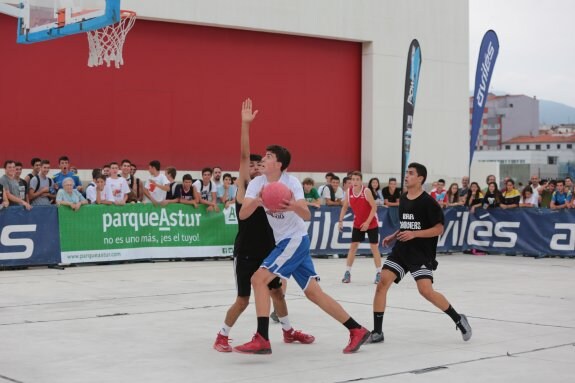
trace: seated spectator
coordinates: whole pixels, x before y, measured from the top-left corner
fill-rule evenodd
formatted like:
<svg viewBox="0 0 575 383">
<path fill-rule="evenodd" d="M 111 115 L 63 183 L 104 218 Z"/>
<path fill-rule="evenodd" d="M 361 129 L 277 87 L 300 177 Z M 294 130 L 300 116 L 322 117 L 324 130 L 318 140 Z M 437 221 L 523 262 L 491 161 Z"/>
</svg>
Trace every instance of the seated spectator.
<svg viewBox="0 0 575 383">
<path fill-rule="evenodd" d="M 317 190 L 314 187 L 314 183 L 313 179 L 308 177 L 303 180 L 302 184 L 304 191 L 304 197 L 306 201 L 308 206 L 319 208 L 320 206 L 320 197 Z"/>
<path fill-rule="evenodd" d="M 95 204 L 112 205 L 113 196 L 111 193 L 111 189 L 106 188 L 106 182 L 108 177 L 100 173 L 97 176 L 95 181 L 96 185 L 94 192 L 95 192 Z"/>
<path fill-rule="evenodd" d="M 67 206 L 75 211 L 79 210 L 81 206 L 89 203 L 76 188 L 74 190 L 75 182 L 70 176 L 62 181 L 62 188 L 58 190 L 56 197 L 56 202 L 58 206 Z"/>
<path fill-rule="evenodd" d="M 399 202 L 401 195 L 401 191 L 397 186 L 397 182 L 396 178 L 391 177 L 388 182 L 388 186 L 384 187 L 381 193 L 384 200 L 384 205 L 388 207 L 395 206 L 399 206 Z"/>
<path fill-rule="evenodd" d="M 321 197 L 323 204 L 330 206 L 341 206 L 343 197 L 343 190 L 340 186 L 340 180 L 338 176 L 334 175 L 331 177 L 331 181 L 330 185 L 324 188 Z"/>
<path fill-rule="evenodd" d="M 319 186 L 317 190 L 319 195 L 322 196 L 324 192 L 324 189 L 331 185 L 331 180 L 334 175 L 335 177 L 335 174 L 331 172 L 329 172 L 325 174 L 325 184 Z"/>
<path fill-rule="evenodd" d="M 217 188 L 217 198 L 219 203 L 223 203 L 227 209 L 231 205 L 235 204 L 235 201 L 237 190 L 236 186 L 232 184 L 232 177 L 230 173 L 225 173 L 222 177 L 222 181 L 221 185 Z"/>
<path fill-rule="evenodd" d="M 62 184 L 63 180 L 67 178 L 71 178 L 74 182 L 74 188 L 82 192 L 83 188 L 78 176 L 74 174 L 69 171 L 69 158 L 66 156 L 61 156 L 59 159 L 59 166 L 60 172 L 55 174 L 53 177 L 54 183 L 54 187 L 55 191 L 62 188 Z"/>
<path fill-rule="evenodd" d="M 460 197 L 459 188 L 458 184 L 456 183 L 452 183 L 446 193 L 445 199 L 444 204 L 445 202 L 445 207 L 461 206 L 465 203 L 463 197 Z"/>
<path fill-rule="evenodd" d="M 148 170 L 151 176 L 144 184 L 144 196 L 143 203 L 151 203 L 155 206 L 160 206 L 161 202 L 165 200 L 167 192 L 169 188 L 169 182 L 165 175 L 160 173 L 160 168 L 161 166 L 159 160 L 154 160 L 149 163 Z"/>
<path fill-rule="evenodd" d="M 556 187 L 556 180 L 550 180 L 548 181 L 541 181 L 541 186 L 539 187 L 540 203 L 540 208 L 550 208 L 551 201 L 553 193 Z"/>
<path fill-rule="evenodd" d="M 384 197 L 383 197 L 380 185 L 379 179 L 376 177 L 369 179 L 368 185 L 368 189 L 370 190 L 373 197 L 377 206 L 383 206 L 384 204 Z"/>
<path fill-rule="evenodd" d="M 502 199 L 500 207 L 504 209 L 515 208 L 519 207 L 519 204 L 521 196 L 520 192 L 515 188 L 515 182 L 510 178 L 506 176 L 505 190 L 502 194 Z"/>
<path fill-rule="evenodd" d="M 527 186 L 522 190 L 521 195 L 521 197 L 519 205 L 521 207 L 538 207 L 538 197 L 533 193 L 533 189 L 531 186 Z"/>
<path fill-rule="evenodd" d="M 182 179 L 182 183 L 177 190 L 176 194 L 179 198 L 179 203 L 183 204 L 192 205 L 197 208 L 199 201 L 199 194 L 195 190 L 193 186 L 193 180 L 191 174 L 185 174 Z"/>
<path fill-rule="evenodd" d="M 165 200 L 160 203 L 163 206 L 174 203 L 179 203 L 179 197 L 177 194 L 178 184 L 175 180 L 177 173 L 175 167 L 167 167 L 164 173 L 169 182 L 169 188 L 167 192 Z"/>
<path fill-rule="evenodd" d="M 459 190 L 459 196 L 463 199 L 465 199 L 467 197 L 469 189 L 469 182 L 470 180 L 468 176 L 463 176 L 461 181 L 462 185 L 460 189 Z"/>
<path fill-rule="evenodd" d="M 571 192 L 566 192 L 565 187 L 564 180 L 556 180 L 556 189 L 553 194 L 551 199 L 550 208 L 555 210 L 560 209 L 569 208 L 570 203 L 572 199 L 572 196 Z"/>
<path fill-rule="evenodd" d="M 95 168 L 92 172 L 92 182 L 90 182 L 86 188 L 86 198 L 90 204 L 96 204 L 97 194 L 96 190 L 97 188 L 97 179 L 101 174 L 101 169 L 99 168 Z M 104 178 L 104 184 L 102 185 L 105 185 L 105 180 Z"/>
<path fill-rule="evenodd" d="M 484 196 L 480 189 L 480 188 L 477 182 L 472 182 L 469 187 L 469 189 L 465 201 L 464 205 L 469 208 L 472 213 L 474 212 L 476 208 L 480 207 L 483 201 Z"/>
<path fill-rule="evenodd" d="M 40 173 L 34 176 L 30 179 L 29 196 L 29 200 L 33 206 L 50 205 L 54 201 L 55 197 L 50 191 L 53 187 L 53 180 L 48 175 L 50 168 L 50 160 L 42 160 L 41 162 Z"/>
<path fill-rule="evenodd" d="M 200 197 L 200 204 L 207 205 L 207 211 L 214 211 L 218 212 L 220 211 L 219 207 L 217 203 L 217 190 L 211 179 L 212 175 L 212 169 L 208 167 L 202 169 L 202 180 L 196 180 L 193 185 Z"/>
<path fill-rule="evenodd" d="M 11 160 L 6 160 L 4 164 L 5 174 L 0 178 L 0 182 L 3 186 L 3 192 L 4 198 L 8 200 L 10 206 L 17 206 L 22 205 L 25 209 L 29 210 L 33 207 L 24 199 L 20 198 L 20 185 L 16 176 L 16 170 L 15 161 Z"/>
<path fill-rule="evenodd" d="M 482 205 L 484 209 L 493 208 L 499 207 L 501 203 L 502 198 L 497 185 L 496 182 L 490 182 L 488 185 L 487 190 L 482 201 Z"/>
<path fill-rule="evenodd" d="M 42 160 L 37 157 L 33 157 L 30 163 L 32 167 L 32 171 L 25 177 L 25 181 L 29 184 L 30 184 L 31 179 L 39 174 L 41 169 L 41 164 Z"/>
<path fill-rule="evenodd" d="M 347 198 L 347 194 L 349 189 L 351 186 L 351 177 L 349 176 L 347 176 L 343 178 L 342 183 L 343 196 L 342 200 L 344 200 Z"/>
<path fill-rule="evenodd" d="M 143 186 L 141 180 L 135 176 L 132 172 L 132 165 L 130 160 L 124 159 L 121 163 L 121 176 L 126 179 L 131 191 L 128 195 L 127 203 L 134 203 L 141 202 L 143 198 Z"/>
<path fill-rule="evenodd" d="M 110 165 L 110 175 L 106 179 L 106 184 L 105 188 L 107 189 L 106 194 L 109 202 L 115 205 L 125 205 L 128 198 L 128 195 L 131 191 L 125 178 L 119 176 L 119 164 L 116 162 L 111 162 Z"/>
<path fill-rule="evenodd" d="M 446 197 L 447 191 L 444 189 L 445 185 L 445 180 L 440 178 L 437 182 L 437 186 L 435 190 L 430 193 L 431 197 L 436 200 L 441 207 L 445 207 L 446 205 Z"/>
</svg>

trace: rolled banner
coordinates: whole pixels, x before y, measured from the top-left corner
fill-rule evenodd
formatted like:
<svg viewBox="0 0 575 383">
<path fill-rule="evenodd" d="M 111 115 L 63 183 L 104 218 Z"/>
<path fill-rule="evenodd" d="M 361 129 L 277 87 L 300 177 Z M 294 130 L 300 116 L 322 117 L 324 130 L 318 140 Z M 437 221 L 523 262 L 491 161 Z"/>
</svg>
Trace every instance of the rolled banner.
<svg viewBox="0 0 575 383">
<path fill-rule="evenodd" d="M 469 168 L 471 167 L 477 139 L 482 122 L 484 110 L 488 95 L 489 86 L 499 49 L 499 42 L 496 33 L 492 30 L 488 30 L 484 36 L 480 47 L 475 80 L 475 88 L 474 92 L 472 117 L 470 137 L 470 151 Z"/>
<path fill-rule="evenodd" d="M 401 174 L 401 190 L 403 190 L 404 176 L 409 163 L 411 140 L 412 135 L 413 117 L 416 98 L 418 86 L 419 76 L 422 60 L 420 47 L 416 38 L 411 42 L 408 53 L 406 76 L 404 101 L 403 124 L 402 149 Z"/>
</svg>

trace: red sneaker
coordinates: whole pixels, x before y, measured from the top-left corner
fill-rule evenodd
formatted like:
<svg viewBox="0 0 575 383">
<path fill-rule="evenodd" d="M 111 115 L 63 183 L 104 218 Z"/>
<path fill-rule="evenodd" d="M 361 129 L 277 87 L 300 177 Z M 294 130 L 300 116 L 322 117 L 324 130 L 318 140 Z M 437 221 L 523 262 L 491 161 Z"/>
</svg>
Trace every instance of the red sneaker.
<svg viewBox="0 0 575 383">
<path fill-rule="evenodd" d="M 296 341 L 301 343 L 304 344 L 310 344 L 314 342 L 315 338 L 314 336 L 307 334 L 306 334 L 299 330 L 295 331 L 293 328 L 288 331 L 282 329 L 283 333 L 284 342 L 287 343 L 292 343 Z"/>
<path fill-rule="evenodd" d="M 232 352 L 232 347 L 229 345 L 228 340 L 228 336 L 221 335 L 219 332 L 215 341 L 213 347 L 216 350 L 220 352 Z"/>
<path fill-rule="evenodd" d="M 234 347 L 233 350 L 240 353 L 259 354 L 272 354 L 271 346 L 269 340 L 265 340 L 258 332 L 253 337 L 251 341 L 239 346 Z"/>
<path fill-rule="evenodd" d="M 370 335 L 370 331 L 362 327 L 358 329 L 350 329 L 350 337 L 348 345 L 344 348 L 343 353 L 353 353 L 357 351 L 368 339 Z"/>
</svg>

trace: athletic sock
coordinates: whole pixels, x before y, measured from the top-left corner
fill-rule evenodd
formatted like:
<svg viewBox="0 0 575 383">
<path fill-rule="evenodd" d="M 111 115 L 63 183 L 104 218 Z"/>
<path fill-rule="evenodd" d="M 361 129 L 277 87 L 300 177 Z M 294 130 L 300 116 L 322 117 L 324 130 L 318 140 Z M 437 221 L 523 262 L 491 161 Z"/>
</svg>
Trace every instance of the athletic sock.
<svg viewBox="0 0 575 383">
<path fill-rule="evenodd" d="M 446 314 L 450 316 L 453 321 L 457 324 L 460 321 L 461 317 L 455 310 L 451 305 L 450 305 L 448 309 L 444 311 Z"/>
<path fill-rule="evenodd" d="M 358 323 L 351 317 L 348 320 L 343 323 L 343 324 L 346 328 L 350 330 L 353 329 L 357 329 L 363 327 Z"/>
<path fill-rule="evenodd" d="M 265 340 L 269 340 L 268 330 L 269 328 L 269 318 L 270 317 L 267 316 L 263 317 L 257 317 L 257 323 L 258 323 L 257 327 L 257 331 Z"/>
<path fill-rule="evenodd" d="M 223 335 L 224 336 L 229 336 L 229 333 L 231 329 L 231 326 L 228 326 L 224 323 L 221 328 L 219 334 Z"/>
<path fill-rule="evenodd" d="M 346 269 L 346 271 L 350 272 L 351 274 L 352 266 L 347 266 Z"/>
<path fill-rule="evenodd" d="M 380 333 L 382 333 L 382 324 L 383 320 L 384 312 L 375 312 L 373 313 L 374 323 L 374 328 L 373 332 Z"/>
<path fill-rule="evenodd" d="M 288 331 L 293 328 L 292 327 L 290 323 L 288 315 L 284 317 L 278 317 L 279 320 L 282 326 L 282 329 L 286 331 Z"/>
</svg>

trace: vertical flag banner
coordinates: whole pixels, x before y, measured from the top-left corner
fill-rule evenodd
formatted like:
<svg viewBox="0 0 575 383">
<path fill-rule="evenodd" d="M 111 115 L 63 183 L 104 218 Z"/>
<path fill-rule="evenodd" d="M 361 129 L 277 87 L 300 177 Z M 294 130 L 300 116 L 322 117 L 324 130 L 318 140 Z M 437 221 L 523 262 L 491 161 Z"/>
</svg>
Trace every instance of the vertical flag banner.
<svg viewBox="0 0 575 383">
<path fill-rule="evenodd" d="M 422 60 L 420 47 L 416 38 L 411 42 L 408 53 L 406 76 L 404 102 L 403 125 L 401 175 L 401 189 L 403 189 L 404 175 L 407 169 L 409 163 L 411 140 L 412 135 L 413 117 L 416 98 L 418 86 L 419 76 Z"/>
<path fill-rule="evenodd" d="M 489 86 L 499 49 L 499 42 L 496 33 L 492 30 L 488 30 L 484 36 L 480 48 L 476 72 L 474 96 L 473 100 L 472 117 L 470 139 L 470 151 L 469 168 L 471 167 L 477 139 L 482 122 L 484 110 L 488 95 Z"/>
</svg>

